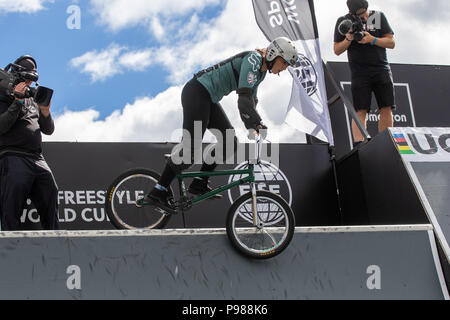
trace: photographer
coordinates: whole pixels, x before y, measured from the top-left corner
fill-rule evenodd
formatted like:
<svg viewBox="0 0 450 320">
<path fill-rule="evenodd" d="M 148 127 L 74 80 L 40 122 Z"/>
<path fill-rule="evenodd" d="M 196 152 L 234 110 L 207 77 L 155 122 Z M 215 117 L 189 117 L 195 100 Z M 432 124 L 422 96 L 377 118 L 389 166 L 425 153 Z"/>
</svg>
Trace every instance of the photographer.
<svg viewBox="0 0 450 320">
<path fill-rule="evenodd" d="M 44 105 L 39 105 L 35 102 L 36 96 L 31 94 L 35 89 L 30 87 L 38 78 L 36 61 L 30 56 L 22 56 L 6 68 L 6 71 L 11 67 L 10 73 L 3 71 L 2 75 L 11 76 L 12 81 L 7 79 L 2 83 L 9 83 L 11 90 L 0 87 L 0 214 L 2 231 L 21 230 L 20 218 L 28 197 L 32 200 L 40 216 L 42 227 L 47 230 L 58 229 L 58 210 L 57 197 L 58 189 L 53 175 L 42 154 L 42 140 L 41 133 L 51 135 L 54 131 L 54 123 L 50 113 L 50 95 Z"/>
<path fill-rule="evenodd" d="M 359 118 L 364 126 L 367 126 L 366 119 L 371 106 L 372 92 L 374 92 L 380 113 L 380 120 L 378 126 L 379 132 L 394 126 L 392 112 L 395 108 L 395 98 L 392 74 L 387 57 L 386 49 L 394 49 L 395 45 L 394 34 L 383 12 L 368 11 L 368 2 L 364 0 L 348 0 L 347 4 L 350 13 L 338 19 L 335 30 L 334 41 L 334 51 L 337 56 L 348 50 L 348 57 L 352 78 L 352 89 L 353 102 Z M 361 143 L 364 139 L 354 120 L 352 126 L 354 142 L 354 147 Z"/>
</svg>

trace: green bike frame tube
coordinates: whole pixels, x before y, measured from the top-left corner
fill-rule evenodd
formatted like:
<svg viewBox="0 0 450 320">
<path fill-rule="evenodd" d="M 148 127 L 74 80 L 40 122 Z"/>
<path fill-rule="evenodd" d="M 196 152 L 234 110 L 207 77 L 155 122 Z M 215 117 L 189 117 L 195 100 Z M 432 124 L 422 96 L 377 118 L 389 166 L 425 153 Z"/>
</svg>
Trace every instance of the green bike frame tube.
<svg viewBox="0 0 450 320">
<path fill-rule="evenodd" d="M 183 180 L 186 178 L 204 177 L 217 176 L 243 175 L 247 174 L 248 176 L 231 183 L 215 189 L 191 200 L 193 205 L 207 199 L 215 195 L 232 188 L 246 183 L 251 183 L 255 181 L 254 172 L 254 165 L 250 164 L 248 169 L 242 170 L 228 170 L 208 172 L 196 172 L 182 173 L 176 176 L 180 182 L 180 186 L 183 185 Z M 186 191 L 184 187 L 182 190 L 183 196 L 185 196 Z"/>
</svg>

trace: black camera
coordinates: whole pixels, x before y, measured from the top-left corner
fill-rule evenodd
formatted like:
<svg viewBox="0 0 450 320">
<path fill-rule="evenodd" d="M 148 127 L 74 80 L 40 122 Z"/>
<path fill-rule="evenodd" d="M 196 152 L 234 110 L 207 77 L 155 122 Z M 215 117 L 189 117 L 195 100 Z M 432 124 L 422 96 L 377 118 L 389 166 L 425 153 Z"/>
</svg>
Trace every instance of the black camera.
<svg viewBox="0 0 450 320">
<path fill-rule="evenodd" d="M 18 93 L 13 90 L 19 83 L 27 81 L 38 82 L 39 76 L 36 71 L 30 71 L 20 65 L 11 63 L 4 69 L 0 69 L 0 92 L 2 92 L 9 96 L 14 96 L 20 99 L 28 98 L 33 97 L 35 101 L 38 105 L 47 106 L 49 105 L 51 98 L 53 94 L 53 90 L 48 88 L 39 86 L 36 88 L 27 88 L 24 95 Z"/>
<path fill-rule="evenodd" d="M 360 17 L 356 15 L 350 14 L 348 14 L 343 21 L 339 24 L 338 29 L 340 34 L 344 36 L 349 33 L 353 35 L 355 41 L 359 42 L 360 41 L 366 36 L 363 32 L 365 29 L 365 25 Z"/>
</svg>

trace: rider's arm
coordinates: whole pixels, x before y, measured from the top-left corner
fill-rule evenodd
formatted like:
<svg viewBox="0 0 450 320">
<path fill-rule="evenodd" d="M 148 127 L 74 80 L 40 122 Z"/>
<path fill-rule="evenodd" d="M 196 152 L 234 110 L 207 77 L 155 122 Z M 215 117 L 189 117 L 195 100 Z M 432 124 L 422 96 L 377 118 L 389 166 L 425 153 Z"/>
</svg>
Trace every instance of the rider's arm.
<svg viewBox="0 0 450 320">
<path fill-rule="evenodd" d="M 257 97 L 256 99 L 257 85 L 257 81 L 262 63 L 262 56 L 254 51 L 249 53 L 246 57 L 244 57 L 241 65 L 240 74 L 237 92 L 238 96 L 238 107 L 242 121 L 243 121 L 247 129 L 255 129 L 260 124 L 262 120 L 256 109 Z"/>
<path fill-rule="evenodd" d="M 255 129 L 260 124 L 262 120 L 258 113 L 256 109 L 255 103 L 253 95 L 253 88 L 241 88 L 237 90 L 239 96 L 238 101 L 238 107 L 242 121 L 243 121 L 247 129 Z"/>
</svg>

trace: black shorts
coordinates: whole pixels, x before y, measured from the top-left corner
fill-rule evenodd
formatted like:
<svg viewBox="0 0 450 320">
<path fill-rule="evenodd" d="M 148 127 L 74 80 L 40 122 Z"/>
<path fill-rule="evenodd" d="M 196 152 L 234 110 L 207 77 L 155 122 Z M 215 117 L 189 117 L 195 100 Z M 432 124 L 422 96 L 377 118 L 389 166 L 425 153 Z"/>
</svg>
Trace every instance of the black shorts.
<svg viewBox="0 0 450 320">
<path fill-rule="evenodd" d="M 395 94 L 392 73 L 388 71 L 380 73 L 372 75 L 352 78 L 352 84 L 351 88 L 352 92 L 354 106 L 356 111 L 363 110 L 370 111 L 372 99 L 372 92 L 374 93 L 378 104 L 378 109 L 385 107 L 391 107 L 395 111 Z"/>
</svg>

